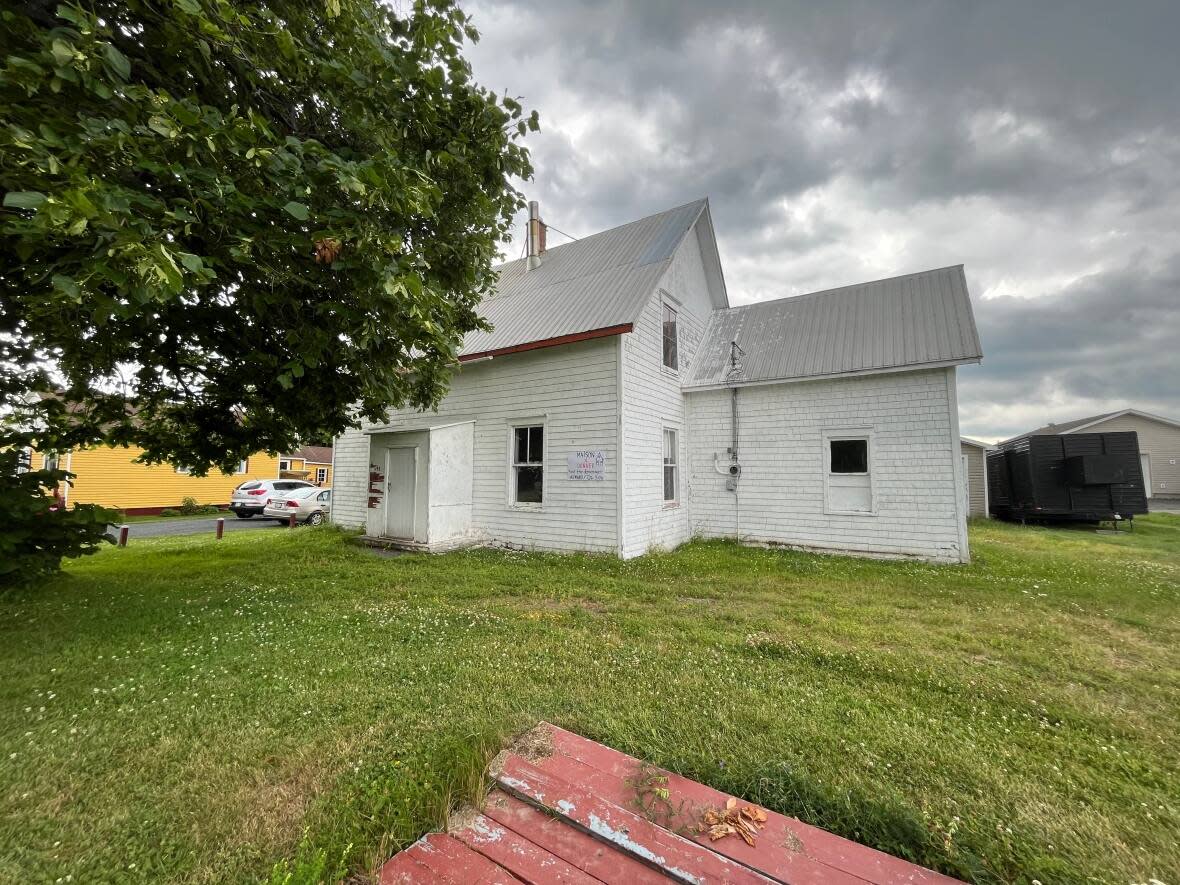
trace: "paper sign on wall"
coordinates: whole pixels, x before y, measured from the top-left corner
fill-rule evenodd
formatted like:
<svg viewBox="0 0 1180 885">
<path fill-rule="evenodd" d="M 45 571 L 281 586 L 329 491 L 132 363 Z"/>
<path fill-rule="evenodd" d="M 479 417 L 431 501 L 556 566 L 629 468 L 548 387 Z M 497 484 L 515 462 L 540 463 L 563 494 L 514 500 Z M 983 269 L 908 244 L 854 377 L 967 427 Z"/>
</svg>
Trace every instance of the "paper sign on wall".
<svg viewBox="0 0 1180 885">
<path fill-rule="evenodd" d="M 577 481 L 604 481 L 606 459 L 604 450 L 580 450 L 567 454 L 567 479 Z"/>
</svg>

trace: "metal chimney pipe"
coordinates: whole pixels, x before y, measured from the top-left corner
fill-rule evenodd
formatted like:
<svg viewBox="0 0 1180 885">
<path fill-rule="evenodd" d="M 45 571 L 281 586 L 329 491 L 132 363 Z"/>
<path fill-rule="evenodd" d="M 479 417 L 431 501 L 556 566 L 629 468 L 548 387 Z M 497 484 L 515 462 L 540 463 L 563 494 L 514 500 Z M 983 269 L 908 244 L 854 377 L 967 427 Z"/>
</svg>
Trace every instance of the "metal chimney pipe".
<svg viewBox="0 0 1180 885">
<path fill-rule="evenodd" d="M 527 239 L 527 256 L 526 270 L 532 270 L 541 264 L 541 256 L 544 252 L 546 247 L 545 240 L 545 226 L 540 217 L 538 201 L 529 201 L 529 215 Z"/>
</svg>

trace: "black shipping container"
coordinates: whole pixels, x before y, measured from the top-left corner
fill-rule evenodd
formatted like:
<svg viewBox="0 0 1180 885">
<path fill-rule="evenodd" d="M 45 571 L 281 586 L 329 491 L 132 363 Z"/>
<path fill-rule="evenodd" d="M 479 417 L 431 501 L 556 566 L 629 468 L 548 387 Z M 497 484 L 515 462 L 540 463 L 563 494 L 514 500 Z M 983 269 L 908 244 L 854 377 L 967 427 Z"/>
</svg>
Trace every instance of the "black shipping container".
<svg viewBox="0 0 1180 885">
<path fill-rule="evenodd" d="M 1133 518 L 1135 514 L 1147 513 L 1147 504 L 1136 432 L 1112 432 L 1027 436 L 1010 441 L 987 455 L 987 476 L 990 511 L 1000 518 L 1014 520 L 1063 520 L 1096 521 Z"/>
</svg>

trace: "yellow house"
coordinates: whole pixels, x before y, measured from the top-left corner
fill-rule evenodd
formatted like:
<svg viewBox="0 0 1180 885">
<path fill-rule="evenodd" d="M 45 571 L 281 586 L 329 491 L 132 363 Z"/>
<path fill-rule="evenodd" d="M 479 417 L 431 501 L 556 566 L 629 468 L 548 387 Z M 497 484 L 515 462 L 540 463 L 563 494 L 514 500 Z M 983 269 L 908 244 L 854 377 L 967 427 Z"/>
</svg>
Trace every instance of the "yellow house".
<svg viewBox="0 0 1180 885">
<path fill-rule="evenodd" d="M 279 477 L 280 458 L 263 453 L 256 454 L 243 461 L 232 475 L 214 470 L 204 477 L 191 476 L 186 469 L 167 464 L 146 465 L 135 461 L 142 449 L 101 446 L 68 452 L 57 457 L 58 467 L 75 474 L 72 485 L 63 484 L 58 493 L 67 503 L 92 503 L 120 510 L 129 515 L 158 513 L 162 509 L 179 507 L 184 497 L 191 497 L 201 504 L 228 505 L 232 490 L 241 483 L 253 479 L 275 479 Z M 42 453 L 33 452 L 30 465 L 32 469 L 41 469 L 47 459 Z"/>
<path fill-rule="evenodd" d="M 311 482 L 320 487 L 330 487 L 332 483 L 332 459 L 333 451 L 331 447 L 313 446 L 305 446 L 290 454 L 281 456 L 279 460 L 279 476 L 284 478 L 301 479 Z"/>
</svg>

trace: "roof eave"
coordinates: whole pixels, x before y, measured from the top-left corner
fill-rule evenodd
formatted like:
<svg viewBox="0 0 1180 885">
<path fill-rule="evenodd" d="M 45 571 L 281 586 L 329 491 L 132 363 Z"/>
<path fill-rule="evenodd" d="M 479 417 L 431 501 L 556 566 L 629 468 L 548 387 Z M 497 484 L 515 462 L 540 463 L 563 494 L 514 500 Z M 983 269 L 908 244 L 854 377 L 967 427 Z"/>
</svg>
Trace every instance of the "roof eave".
<svg viewBox="0 0 1180 885">
<path fill-rule="evenodd" d="M 632 331 L 634 327 L 633 323 L 624 323 L 611 326 L 522 343 L 473 353 L 460 355 L 457 360 L 461 363 L 490 359 L 499 356 L 568 344 L 627 333 Z"/>
<path fill-rule="evenodd" d="M 967 358 L 861 369 L 846 372 L 815 374 L 755 380 L 756 381 L 712 382 L 701 384 L 684 384 L 681 389 L 688 392 L 771 385 L 869 376 L 883 374 L 895 374 L 905 372 L 954 367 L 954 366 L 981 363 L 982 356 Z"/>
</svg>

